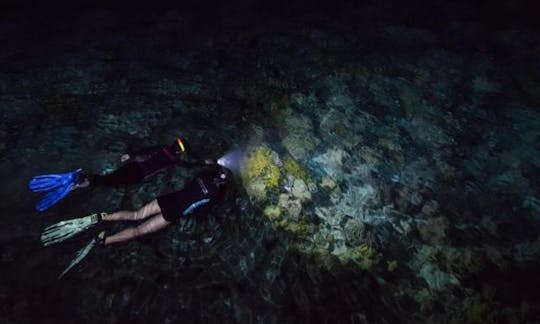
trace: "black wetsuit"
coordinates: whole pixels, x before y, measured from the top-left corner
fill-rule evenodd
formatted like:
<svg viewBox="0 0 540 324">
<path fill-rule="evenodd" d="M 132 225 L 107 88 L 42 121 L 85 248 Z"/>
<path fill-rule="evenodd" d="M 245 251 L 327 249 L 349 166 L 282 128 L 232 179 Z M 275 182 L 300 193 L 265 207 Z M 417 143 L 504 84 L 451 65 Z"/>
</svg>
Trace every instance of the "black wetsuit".
<svg viewBox="0 0 540 324">
<path fill-rule="evenodd" d="M 216 167 L 211 170 L 197 174 L 193 179 L 186 183 L 182 190 L 157 197 L 157 201 L 160 207 L 163 216 L 168 222 L 173 222 L 182 217 L 193 215 L 204 215 L 208 213 L 215 202 L 221 200 L 224 194 L 225 188 L 231 179 L 230 171 L 222 167 Z M 226 178 L 220 178 L 224 174 Z"/>
<path fill-rule="evenodd" d="M 138 152 L 130 153 L 130 159 L 117 169 L 111 173 L 103 175 L 93 175 L 89 177 L 90 185 L 106 185 L 110 186 L 136 184 L 164 169 L 176 166 L 187 166 L 204 165 L 204 162 L 196 159 L 190 159 L 185 156 L 180 157 L 168 146 L 160 146 L 143 150 Z"/>
</svg>

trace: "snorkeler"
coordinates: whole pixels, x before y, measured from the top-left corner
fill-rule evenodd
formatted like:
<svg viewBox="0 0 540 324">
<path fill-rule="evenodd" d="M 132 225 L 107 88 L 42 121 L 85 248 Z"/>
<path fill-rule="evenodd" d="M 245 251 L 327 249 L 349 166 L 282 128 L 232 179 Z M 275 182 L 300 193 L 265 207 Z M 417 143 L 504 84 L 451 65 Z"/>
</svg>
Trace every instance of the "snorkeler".
<svg viewBox="0 0 540 324">
<path fill-rule="evenodd" d="M 46 228 L 41 236 L 41 240 L 45 246 L 63 241 L 99 223 L 111 221 L 137 221 L 146 220 L 137 226 L 128 228 L 109 236 L 102 232 L 79 252 L 70 265 L 60 276 L 62 276 L 87 255 L 94 245 L 107 245 L 130 240 L 140 236 L 155 232 L 172 224 L 181 217 L 194 216 L 203 216 L 208 214 L 215 203 L 223 199 L 227 186 L 231 183 L 232 176 L 230 169 L 217 165 L 216 167 L 199 173 L 184 186 L 181 190 L 160 196 L 153 200 L 136 211 L 119 211 L 112 213 L 98 213 L 76 219 L 62 221 Z"/>
<path fill-rule="evenodd" d="M 196 166 L 216 164 L 216 161 L 211 159 L 201 160 L 195 159 L 188 155 L 189 149 L 185 140 L 177 138 L 173 144 L 169 146 L 160 146 L 148 148 L 137 152 L 132 152 L 121 156 L 121 166 L 113 172 L 104 175 L 90 174 L 84 172 L 80 169 L 68 173 L 60 174 L 51 174 L 36 176 L 29 182 L 29 189 L 35 192 L 39 192 L 50 191 L 39 202 L 36 206 L 36 210 L 43 211 L 47 209 L 62 199 L 73 190 L 90 186 L 111 186 L 136 184 L 145 180 L 164 169 L 176 166 Z"/>
</svg>

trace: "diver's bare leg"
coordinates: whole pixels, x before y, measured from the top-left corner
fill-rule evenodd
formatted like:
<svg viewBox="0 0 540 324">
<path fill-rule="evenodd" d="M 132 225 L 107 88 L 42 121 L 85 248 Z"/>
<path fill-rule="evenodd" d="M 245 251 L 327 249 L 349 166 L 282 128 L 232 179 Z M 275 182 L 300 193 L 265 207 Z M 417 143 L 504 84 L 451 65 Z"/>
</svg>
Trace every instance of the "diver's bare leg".
<svg viewBox="0 0 540 324">
<path fill-rule="evenodd" d="M 150 218 L 144 222 L 139 225 L 135 227 L 128 228 L 117 233 L 111 236 L 105 237 L 104 245 L 108 245 L 133 239 L 140 236 L 155 232 L 168 226 L 172 222 L 166 221 L 160 213 Z"/>
<path fill-rule="evenodd" d="M 141 220 L 147 218 L 150 216 L 161 213 L 161 210 L 158 204 L 156 198 L 149 203 L 145 205 L 138 210 L 134 211 L 120 211 L 108 214 L 102 220 L 109 221 L 133 220 L 131 221 Z"/>
</svg>

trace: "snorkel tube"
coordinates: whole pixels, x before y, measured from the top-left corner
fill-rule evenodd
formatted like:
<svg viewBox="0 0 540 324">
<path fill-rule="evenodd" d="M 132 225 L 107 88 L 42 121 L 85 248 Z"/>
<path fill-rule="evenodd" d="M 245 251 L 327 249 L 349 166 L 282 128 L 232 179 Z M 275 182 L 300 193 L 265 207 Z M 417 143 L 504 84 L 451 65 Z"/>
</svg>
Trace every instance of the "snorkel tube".
<svg viewBox="0 0 540 324">
<path fill-rule="evenodd" d="M 186 153 L 186 148 L 184 144 L 184 143 L 181 138 L 177 138 L 176 141 L 176 142 L 180 149 L 182 153 Z"/>
</svg>

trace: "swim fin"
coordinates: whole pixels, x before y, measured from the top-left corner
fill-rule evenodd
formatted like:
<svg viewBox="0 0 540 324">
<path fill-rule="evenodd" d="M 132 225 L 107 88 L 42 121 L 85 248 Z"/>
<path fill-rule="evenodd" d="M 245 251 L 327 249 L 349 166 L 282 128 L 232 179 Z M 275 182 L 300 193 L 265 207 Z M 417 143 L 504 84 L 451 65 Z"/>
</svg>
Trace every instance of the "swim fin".
<svg viewBox="0 0 540 324">
<path fill-rule="evenodd" d="M 50 190 L 54 190 L 45 195 L 38 203 L 35 208 L 39 211 L 43 211 L 55 204 L 67 195 L 74 187 L 79 173 L 82 169 L 79 169 L 72 172 L 61 174 L 38 176 L 33 178 L 29 183 L 29 187 L 32 191 L 39 192 Z"/>
<path fill-rule="evenodd" d="M 53 174 L 39 175 L 32 178 L 29 183 L 29 189 L 34 192 L 41 192 L 51 190 L 57 188 L 66 184 L 67 183 L 73 183 L 81 169 L 76 170 L 71 172 L 60 174 Z"/>
<path fill-rule="evenodd" d="M 80 218 L 62 221 L 52 225 L 46 228 L 41 235 L 41 240 L 45 247 L 46 246 L 52 244 L 61 242 L 76 235 L 77 234 L 93 226 L 103 220 L 107 213 L 98 213 Z"/>
<path fill-rule="evenodd" d="M 53 191 L 46 194 L 38 203 L 35 207 L 37 211 L 43 211 L 47 209 L 59 201 L 63 198 L 70 192 L 72 188 L 72 184 L 65 184 L 65 185 L 58 188 Z"/>
<path fill-rule="evenodd" d="M 74 258 L 66 269 L 59 275 L 57 279 L 61 279 L 64 275 L 76 265 L 83 259 L 85 258 L 92 249 L 98 242 L 96 238 L 94 238 L 86 245 L 81 249 L 79 250 Z M 105 232 L 101 232 L 99 235 L 104 237 Z"/>
</svg>

